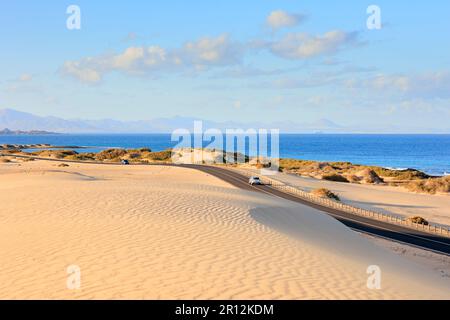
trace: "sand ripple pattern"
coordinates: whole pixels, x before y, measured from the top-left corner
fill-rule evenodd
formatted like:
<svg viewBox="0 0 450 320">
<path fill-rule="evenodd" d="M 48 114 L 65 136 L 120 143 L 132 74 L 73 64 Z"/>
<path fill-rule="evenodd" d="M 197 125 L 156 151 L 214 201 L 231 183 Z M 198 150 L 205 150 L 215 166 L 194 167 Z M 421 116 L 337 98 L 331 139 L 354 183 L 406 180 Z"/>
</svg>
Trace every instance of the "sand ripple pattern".
<svg viewBox="0 0 450 320">
<path fill-rule="evenodd" d="M 191 170 L 171 167 L 140 168 L 128 167 L 105 167 L 93 165 L 74 165 L 62 171 L 43 161 L 23 164 L 20 168 L 0 169 L 0 262 L 0 298 L 41 299 L 53 298 L 66 299 L 254 299 L 360 299 L 445 297 L 446 292 L 440 289 L 417 290 L 423 283 L 411 283 L 411 277 L 398 272 L 402 262 L 398 258 L 374 246 L 330 218 L 311 209 L 266 196 L 239 190 L 207 174 Z M 369 290 L 366 286 L 368 263 L 373 262 L 382 264 L 389 280 L 382 290 Z M 66 267 L 72 263 L 81 267 L 81 288 L 77 290 L 66 289 Z"/>
</svg>

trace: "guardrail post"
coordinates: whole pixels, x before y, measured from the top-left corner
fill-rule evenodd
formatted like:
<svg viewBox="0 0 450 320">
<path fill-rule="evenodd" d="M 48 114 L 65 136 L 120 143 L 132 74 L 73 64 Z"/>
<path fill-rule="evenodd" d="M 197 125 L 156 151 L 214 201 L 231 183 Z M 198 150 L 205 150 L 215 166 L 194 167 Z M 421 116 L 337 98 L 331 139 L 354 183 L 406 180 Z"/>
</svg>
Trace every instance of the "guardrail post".
<svg viewBox="0 0 450 320">
<path fill-rule="evenodd" d="M 406 227 L 418 230 L 420 229 L 426 232 L 444 235 L 450 238 L 450 228 L 435 225 L 414 223 L 402 217 L 398 217 L 394 215 L 379 212 L 356 207 L 316 196 L 299 188 L 284 184 L 276 180 L 268 179 L 263 178 L 262 181 L 267 181 L 268 184 L 275 188 L 281 189 L 283 191 L 292 194 L 316 204 L 319 204 L 331 208 L 338 209 L 351 214 L 366 216 L 376 220 L 380 220 L 402 225 Z M 252 176 L 255 175 L 247 170 L 242 170 L 233 168 L 228 170 L 230 170 L 239 172 L 245 176 Z"/>
</svg>

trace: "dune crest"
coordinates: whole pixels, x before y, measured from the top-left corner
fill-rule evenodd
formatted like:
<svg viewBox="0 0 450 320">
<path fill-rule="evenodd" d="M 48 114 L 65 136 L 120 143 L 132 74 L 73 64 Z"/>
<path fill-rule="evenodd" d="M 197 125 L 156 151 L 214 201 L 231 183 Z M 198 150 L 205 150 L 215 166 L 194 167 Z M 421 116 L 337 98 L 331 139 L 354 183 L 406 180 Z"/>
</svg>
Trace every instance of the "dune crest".
<svg viewBox="0 0 450 320">
<path fill-rule="evenodd" d="M 387 251 L 380 249 L 331 218 L 312 209 L 264 195 L 237 189 L 216 178 L 195 170 L 161 166 L 155 167 L 112 166 L 76 164 L 58 171 L 53 163 L 36 161 L 24 163 L 20 166 L 0 165 L 0 200 L 2 207 L 0 214 L 0 259 L 2 263 L 0 275 L 0 298 L 116 299 L 313 299 L 450 298 L 450 294 L 444 290 L 448 280 L 422 276 L 420 267 L 410 265 Z M 366 269 L 369 264 L 379 264 L 383 273 L 382 290 L 369 290 L 366 285 L 367 277 Z M 77 290 L 69 290 L 66 285 L 68 265 L 80 266 L 82 286 Z"/>
</svg>

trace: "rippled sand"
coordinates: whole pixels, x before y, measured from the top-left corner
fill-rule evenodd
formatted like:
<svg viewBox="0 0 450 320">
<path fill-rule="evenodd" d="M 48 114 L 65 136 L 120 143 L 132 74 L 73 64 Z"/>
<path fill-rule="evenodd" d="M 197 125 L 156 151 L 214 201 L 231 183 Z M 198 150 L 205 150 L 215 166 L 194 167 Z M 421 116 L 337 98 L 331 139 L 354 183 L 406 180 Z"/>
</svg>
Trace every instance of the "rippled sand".
<svg viewBox="0 0 450 320">
<path fill-rule="evenodd" d="M 450 298 L 450 281 L 436 276 L 430 271 L 376 246 L 331 218 L 313 209 L 262 194 L 239 190 L 216 178 L 194 170 L 163 166 L 153 167 L 109 166 L 73 164 L 66 168 L 59 168 L 55 162 L 37 162 L 0 164 L 0 298 L 75 299 L 135 298 L 140 299 L 313 299 Z M 368 290 L 366 269 L 370 264 L 381 267 L 381 290 Z M 81 271 L 81 287 L 72 291 L 66 287 L 68 265 L 77 265 Z"/>
</svg>

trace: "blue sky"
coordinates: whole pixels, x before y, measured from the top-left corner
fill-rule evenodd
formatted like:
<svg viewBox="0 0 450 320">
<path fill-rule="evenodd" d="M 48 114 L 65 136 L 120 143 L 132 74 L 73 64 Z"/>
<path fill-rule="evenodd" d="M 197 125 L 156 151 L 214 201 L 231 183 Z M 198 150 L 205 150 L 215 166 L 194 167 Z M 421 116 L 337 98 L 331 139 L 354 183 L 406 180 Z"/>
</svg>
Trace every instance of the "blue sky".
<svg viewBox="0 0 450 320">
<path fill-rule="evenodd" d="M 281 0 L 227 1 L 122 1 L 44 1 L 34 2 L 18 0 L 0 3 L 0 37 L 1 43 L 0 108 L 11 108 L 42 115 L 52 115 L 67 118 L 110 118 L 126 120 L 150 119 L 159 117 L 186 116 L 212 120 L 313 122 L 325 118 L 344 126 L 367 126 L 383 132 L 394 126 L 404 131 L 420 131 L 427 127 L 450 133 L 450 3 L 442 1 L 307 1 Z M 66 25 L 66 9 L 73 3 L 81 8 L 81 30 L 67 30 Z M 382 26 L 379 30 L 367 30 L 367 7 L 373 4 L 380 6 Z"/>
</svg>

